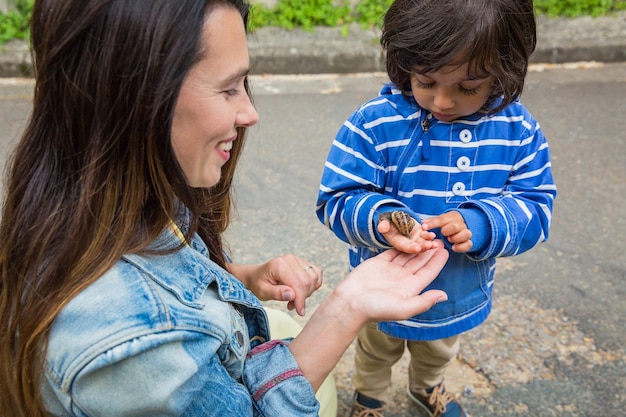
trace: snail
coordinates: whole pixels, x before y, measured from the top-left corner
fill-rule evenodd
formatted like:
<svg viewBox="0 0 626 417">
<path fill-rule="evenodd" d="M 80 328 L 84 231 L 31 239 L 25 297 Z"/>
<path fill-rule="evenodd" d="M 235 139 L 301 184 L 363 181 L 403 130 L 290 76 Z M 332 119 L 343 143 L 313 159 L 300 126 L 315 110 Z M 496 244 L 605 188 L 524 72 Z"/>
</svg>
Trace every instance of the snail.
<svg viewBox="0 0 626 417">
<path fill-rule="evenodd" d="M 412 217 L 405 212 L 401 211 L 394 211 L 390 213 L 389 212 L 383 213 L 379 215 L 380 220 L 387 220 L 391 222 L 397 229 L 400 233 L 409 238 L 411 232 L 415 226 L 416 222 Z"/>
</svg>

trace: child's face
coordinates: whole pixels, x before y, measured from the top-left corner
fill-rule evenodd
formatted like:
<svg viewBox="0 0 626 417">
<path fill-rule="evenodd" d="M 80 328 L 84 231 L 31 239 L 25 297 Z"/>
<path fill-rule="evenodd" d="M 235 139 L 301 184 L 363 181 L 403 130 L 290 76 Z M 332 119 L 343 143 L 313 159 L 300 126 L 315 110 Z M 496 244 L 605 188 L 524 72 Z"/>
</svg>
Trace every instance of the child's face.
<svg viewBox="0 0 626 417">
<path fill-rule="evenodd" d="M 480 78 L 468 76 L 468 63 L 459 66 L 455 65 L 444 67 L 438 71 L 425 74 L 411 73 L 411 88 L 413 96 L 419 105 L 429 111 L 439 120 L 448 122 L 475 113 L 481 109 L 489 97 L 491 92 L 493 76 L 487 74 Z"/>
</svg>

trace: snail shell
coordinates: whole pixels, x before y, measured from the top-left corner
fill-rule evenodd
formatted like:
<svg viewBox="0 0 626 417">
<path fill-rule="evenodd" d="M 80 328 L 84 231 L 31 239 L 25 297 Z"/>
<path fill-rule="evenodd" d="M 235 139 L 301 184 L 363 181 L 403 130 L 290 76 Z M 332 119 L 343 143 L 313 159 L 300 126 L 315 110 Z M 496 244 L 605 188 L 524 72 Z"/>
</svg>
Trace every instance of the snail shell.
<svg viewBox="0 0 626 417">
<path fill-rule="evenodd" d="M 405 212 L 401 211 L 394 211 L 390 213 L 382 213 L 379 217 L 382 219 L 390 220 L 400 233 L 408 237 L 415 226 L 415 220 L 409 215 Z"/>
</svg>

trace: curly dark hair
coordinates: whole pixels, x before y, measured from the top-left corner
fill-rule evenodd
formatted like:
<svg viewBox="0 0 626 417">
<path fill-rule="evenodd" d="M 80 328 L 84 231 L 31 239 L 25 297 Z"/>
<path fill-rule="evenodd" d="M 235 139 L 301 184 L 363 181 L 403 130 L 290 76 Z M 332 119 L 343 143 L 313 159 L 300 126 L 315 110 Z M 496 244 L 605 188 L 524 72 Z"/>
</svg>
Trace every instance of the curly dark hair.
<svg viewBox="0 0 626 417">
<path fill-rule="evenodd" d="M 469 63 L 469 77 L 491 74 L 495 80 L 492 93 L 485 106 L 492 113 L 498 112 L 519 97 L 522 92 L 530 58 L 536 46 L 536 24 L 532 0 L 395 0 L 384 17 L 381 44 L 386 53 L 386 69 L 391 81 L 402 90 L 410 88 L 410 73 L 426 74 L 437 71 L 445 66 Z M 490 108 L 495 99 L 502 95 L 503 99 L 496 108 Z"/>
</svg>

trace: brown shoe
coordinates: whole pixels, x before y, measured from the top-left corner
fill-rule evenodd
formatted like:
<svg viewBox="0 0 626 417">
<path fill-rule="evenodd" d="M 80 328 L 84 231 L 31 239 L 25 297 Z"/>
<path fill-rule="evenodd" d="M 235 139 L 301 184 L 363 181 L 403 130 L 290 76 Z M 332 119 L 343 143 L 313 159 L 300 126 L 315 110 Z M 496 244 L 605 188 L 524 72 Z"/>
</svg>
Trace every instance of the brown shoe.
<svg viewBox="0 0 626 417">
<path fill-rule="evenodd" d="M 383 410 L 383 404 L 378 401 L 371 399 L 372 400 L 380 405 L 379 407 L 373 408 L 368 407 L 358 402 L 359 393 L 355 391 L 353 406 L 350 417 L 384 417 Z"/>
<path fill-rule="evenodd" d="M 420 409 L 424 413 L 430 417 L 468 417 L 460 405 L 455 399 L 454 396 L 446 391 L 443 383 L 425 390 L 421 393 L 408 390 L 408 395 Z"/>
<path fill-rule="evenodd" d="M 362 405 L 356 402 L 353 405 L 352 411 L 349 417 L 384 417 L 384 413 L 382 415 L 383 407 L 377 408 L 369 408 Z"/>
</svg>

